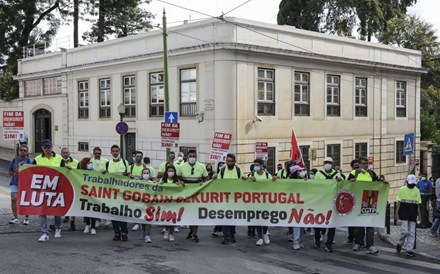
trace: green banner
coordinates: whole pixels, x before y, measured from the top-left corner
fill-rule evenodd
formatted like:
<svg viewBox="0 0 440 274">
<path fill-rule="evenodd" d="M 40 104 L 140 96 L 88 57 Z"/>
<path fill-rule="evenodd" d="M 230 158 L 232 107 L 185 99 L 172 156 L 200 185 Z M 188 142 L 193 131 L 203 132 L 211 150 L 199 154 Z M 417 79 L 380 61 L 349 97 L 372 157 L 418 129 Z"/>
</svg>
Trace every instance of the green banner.
<svg viewBox="0 0 440 274">
<path fill-rule="evenodd" d="M 369 226 L 374 227 L 384 227 L 386 205 L 390 185 L 378 182 L 359 182 L 324 180 L 300 180 L 294 179 L 252 181 L 239 179 L 218 179 L 200 184 L 188 184 L 184 186 L 173 184 L 163 184 L 131 179 L 124 176 L 97 173 L 92 171 L 24 165 L 19 171 L 18 213 L 24 215 L 84 216 L 138 223 L 147 223 L 168 225 L 249 225 L 313 227 Z"/>
</svg>

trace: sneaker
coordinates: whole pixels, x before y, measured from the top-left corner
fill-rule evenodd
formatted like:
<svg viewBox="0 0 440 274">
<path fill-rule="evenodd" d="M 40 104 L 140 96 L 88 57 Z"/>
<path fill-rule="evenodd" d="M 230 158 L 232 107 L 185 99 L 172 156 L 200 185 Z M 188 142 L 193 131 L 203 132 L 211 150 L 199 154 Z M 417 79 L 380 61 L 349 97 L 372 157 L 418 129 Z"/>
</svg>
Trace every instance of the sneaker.
<svg viewBox="0 0 440 274">
<path fill-rule="evenodd" d="M 97 220 L 95 224 L 95 228 L 98 229 L 99 228 L 101 224 L 99 220 Z"/>
<path fill-rule="evenodd" d="M 174 232 L 179 233 L 179 228 L 178 227 L 174 227 Z"/>
<path fill-rule="evenodd" d="M 264 243 L 263 239 L 259 239 L 256 243 L 256 246 L 262 246 Z"/>
<path fill-rule="evenodd" d="M 269 235 L 268 234 L 265 234 L 264 236 L 263 234 L 263 238 L 264 244 L 269 245 L 270 243 Z"/>
<path fill-rule="evenodd" d="M 365 243 L 363 243 L 359 246 L 362 248 L 366 248 L 367 247 Z"/>
<path fill-rule="evenodd" d="M 140 224 L 135 224 L 132 229 L 132 231 L 138 231 L 140 226 L 138 225 Z"/>
<path fill-rule="evenodd" d="M 403 247 L 399 244 L 397 244 L 396 249 L 397 252 L 400 253 L 402 248 Z"/>
<path fill-rule="evenodd" d="M 406 255 L 410 257 L 415 257 L 415 253 L 411 251 L 407 252 L 406 251 Z"/>
<path fill-rule="evenodd" d="M 96 229 L 92 228 L 91 231 L 91 235 L 96 235 Z"/>
<path fill-rule="evenodd" d="M 86 225 L 84 229 L 83 233 L 86 234 L 90 233 L 90 225 Z"/>
<path fill-rule="evenodd" d="M 70 225 L 70 231 L 76 231 L 76 227 L 74 222 L 71 222 Z"/>
<path fill-rule="evenodd" d="M 214 231 L 214 233 L 213 231 L 211 235 L 213 236 L 211 237 L 216 237 L 214 238 L 218 237 L 218 232 Z"/>
<path fill-rule="evenodd" d="M 189 239 L 193 238 L 192 232 L 190 231 L 187 236 L 187 239 Z"/>
<path fill-rule="evenodd" d="M 152 241 L 151 242 L 151 237 L 148 235 L 147 234 L 144 238 L 144 241 L 147 243 L 151 243 Z"/>
<path fill-rule="evenodd" d="M 10 224 L 16 224 L 20 223 L 19 219 L 18 218 L 14 218 L 10 220 L 9 223 Z"/>
<path fill-rule="evenodd" d="M 377 248 L 373 247 L 375 246 L 371 246 L 367 249 L 367 253 L 372 254 L 377 254 L 378 252 Z"/>
<path fill-rule="evenodd" d="M 25 218 L 23 222 L 23 225 L 29 225 L 30 223 L 29 219 L 27 218 Z"/>
<path fill-rule="evenodd" d="M 328 252 L 333 252 L 333 250 L 332 246 L 326 245 L 325 249 L 324 250 Z"/>
<path fill-rule="evenodd" d="M 175 240 L 173 235 L 170 234 L 168 238 L 169 241 L 172 242 Z"/>
<path fill-rule="evenodd" d="M 37 240 L 40 242 L 44 242 L 49 241 L 49 236 L 45 234 L 41 235 L 41 237 Z"/>
<path fill-rule="evenodd" d="M 112 224 L 110 220 L 105 220 L 104 226 L 106 227 L 111 225 Z"/>
<path fill-rule="evenodd" d="M 347 240 L 346 244 L 349 245 L 353 245 L 354 241 L 350 240 Z"/>
<path fill-rule="evenodd" d="M 166 228 L 163 228 L 161 232 L 163 234 L 167 231 Z"/>
<path fill-rule="evenodd" d="M 320 242 L 324 241 L 324 235 L 321 235 L 320 238 Z"/>
<path fill-rule="evenodd" d="M 121 241 L 128 241 L 128 239 L 127 235 L 123 234 L 122 236 L 121 234 Z"/>
<path fill-rule="evenodd" d="M 318 241 L 314 240 L 314 247 L 316 248 L 320 248 L 320 241 Z"/>
<path fill-rule="evenodd" d="M 353 251 L 359 251 L 361 246 L 362 245 L 356 244 L 354 244 L 353 247 Z"/>
<path fill-rule="evenodd" d="M 113 239 L 111 240 L 116 241 L 120 241 L 121 239 L 122 238 L 118 235 L 114 235 Z"/>
<path fill-rule="evenodd" d="M 289 233 L 287 236 L 287 240 L 290 242 L 294 241 L 293 240 L 293 235 Z"/>
<path fill-rule="evenodd" d="M 166 230 L 163 234 L 163 237 L 166 241 L 169 237 L 169 232 L 167 231 Z"/>
<path fill-rule="evenodd" d="M 54 238 L 61 238 L 61 229 L 56 229 L 55 232 Z"/>
<path fill-rule="evenodd" d="M 199 241 L 199 239 L 197 235 L 193 235 L 193 240 L 192 241 L 196 243 L 200 242 Z"/>
<path fill-rule="evenodd" d="M 293 244 L 293 249 L 296 250 L 300 250 L 301 246 L 298 244 Z"/>
</svg>

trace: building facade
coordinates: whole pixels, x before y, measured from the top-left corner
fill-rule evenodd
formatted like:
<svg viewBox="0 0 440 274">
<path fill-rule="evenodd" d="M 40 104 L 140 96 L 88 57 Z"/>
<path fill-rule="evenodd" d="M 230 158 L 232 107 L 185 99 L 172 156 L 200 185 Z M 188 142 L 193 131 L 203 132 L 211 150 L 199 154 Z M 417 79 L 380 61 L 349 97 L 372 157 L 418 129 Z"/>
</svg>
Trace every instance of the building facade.
<svg viewBox="0 0 440 274">
<path fill-rule="evenodd" d="M 230 151 L 236 153 L 241 166 L 246 170 L 255 157 L 255 142 L 268 142 L 268 169 L 272 172 L 277 163 L 285 161 L 289 156 L 291 131 L 293 127 L 308 167 L 322 168 L 324 156 L 331 156 L 346 173 L 350 171 L 349 161 L 360 156 L 373 157 L 373 169 L 391 182 L 393 197 L 406 176 L 410 159 L 403 155 L 403 137 L 405 133 L 416 133 L 415 157 L 419 158 L 418 150 L 420 141 L 420 95 L 421 57 L 420 52 L 318 33 L 234 18 L 214 19 L 186 24 L 168 29 L 170 110 L 179 112 L 180 131 L 179 150 L 197 149 L 200 162 L 208 162 L 214 132 L 225 132 L 233 134 Z M 20 60 L 16 78 L 20 84 L 20 97 L 17 102 L 25 112 L 25 131 L 29 134 L 31 151 L 39 152 L 41 139 L 52 138 L 57 149 L 67 145 L 76 158 L 89 156 L 94 146 L 101 146 L 105 155 L 110 155 L 110 146 L 120 142 L 114 127 L 120 119 L 117 108 L 122 102 L 125 107 L 124 121 L 130 126 L 123 145 L 128 157 L 134 148 L 141 150 L 152 159 L 153 166 L 157 167 L 165 158 L 165 149 L 161 147 L 160 124 L 163 120 L 164 106 L 163 47 L 161 30 Z"/>
</svg>

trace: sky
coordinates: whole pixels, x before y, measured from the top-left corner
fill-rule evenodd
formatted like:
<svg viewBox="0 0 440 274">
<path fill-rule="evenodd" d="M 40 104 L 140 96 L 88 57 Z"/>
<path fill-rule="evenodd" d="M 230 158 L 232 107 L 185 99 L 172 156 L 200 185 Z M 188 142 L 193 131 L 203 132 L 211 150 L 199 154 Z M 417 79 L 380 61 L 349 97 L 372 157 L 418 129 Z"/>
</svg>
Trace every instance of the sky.
<svg viewBox="0 0 440 274">
<path fill-rule="evenodd" d="M 229 16 L 258 21 L 275 24 L 277 23 L 277 16 L 280 0 L 153 0 L 147 7 L 156 17 L 153 21 L 153 27 L 162 23 L 162 14 L 164 7 L 166 11 L 168 26 L 182 24 L 184 20 L 192 21 L 209 18 L 209 16 L 219 16 L 224 13 Z M 440 16 L 437 14 L 440 9 L 440 0 L 418 0 L 416 5 L 408 9 L 409 14 L 416 14 L 426 21 L 432 24 L 436 30 L 440 30 Z M 68 26 L 64 26 L 60 29 L 59 34 L 53 44 L 56 47 L 64 47 L 69 48 L 73 47 L 73 37 L 68 33 L 73 33 L 73 25 Z M 90 25 L 84 23 L 80 25 L 80 37 L 83 32 L 87 31 Z M 177 7 L 178 6 L 185 7 L 187 10 Z M 82 44 L 88 44 L 85 42 L 79 42 Z M 436 33 L 440 36 L 440 32 Z"/>
</svg>

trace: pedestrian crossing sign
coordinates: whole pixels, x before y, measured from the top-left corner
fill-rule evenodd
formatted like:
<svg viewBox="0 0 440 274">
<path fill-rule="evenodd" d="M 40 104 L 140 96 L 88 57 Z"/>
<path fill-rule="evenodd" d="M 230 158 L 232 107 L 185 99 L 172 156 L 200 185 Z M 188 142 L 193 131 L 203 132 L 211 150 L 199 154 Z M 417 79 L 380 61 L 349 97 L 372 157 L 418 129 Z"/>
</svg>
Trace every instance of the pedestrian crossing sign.
<svg viewBox="0 0 440 274">
<path fill-rule="evenodd" d="M 413 133 L 408 133 L 404 135 L 404 143 L 403 154 L 406 155 L 410 155 L 414 154 L 414 144 L 415 134 Z"/>
</svg>

